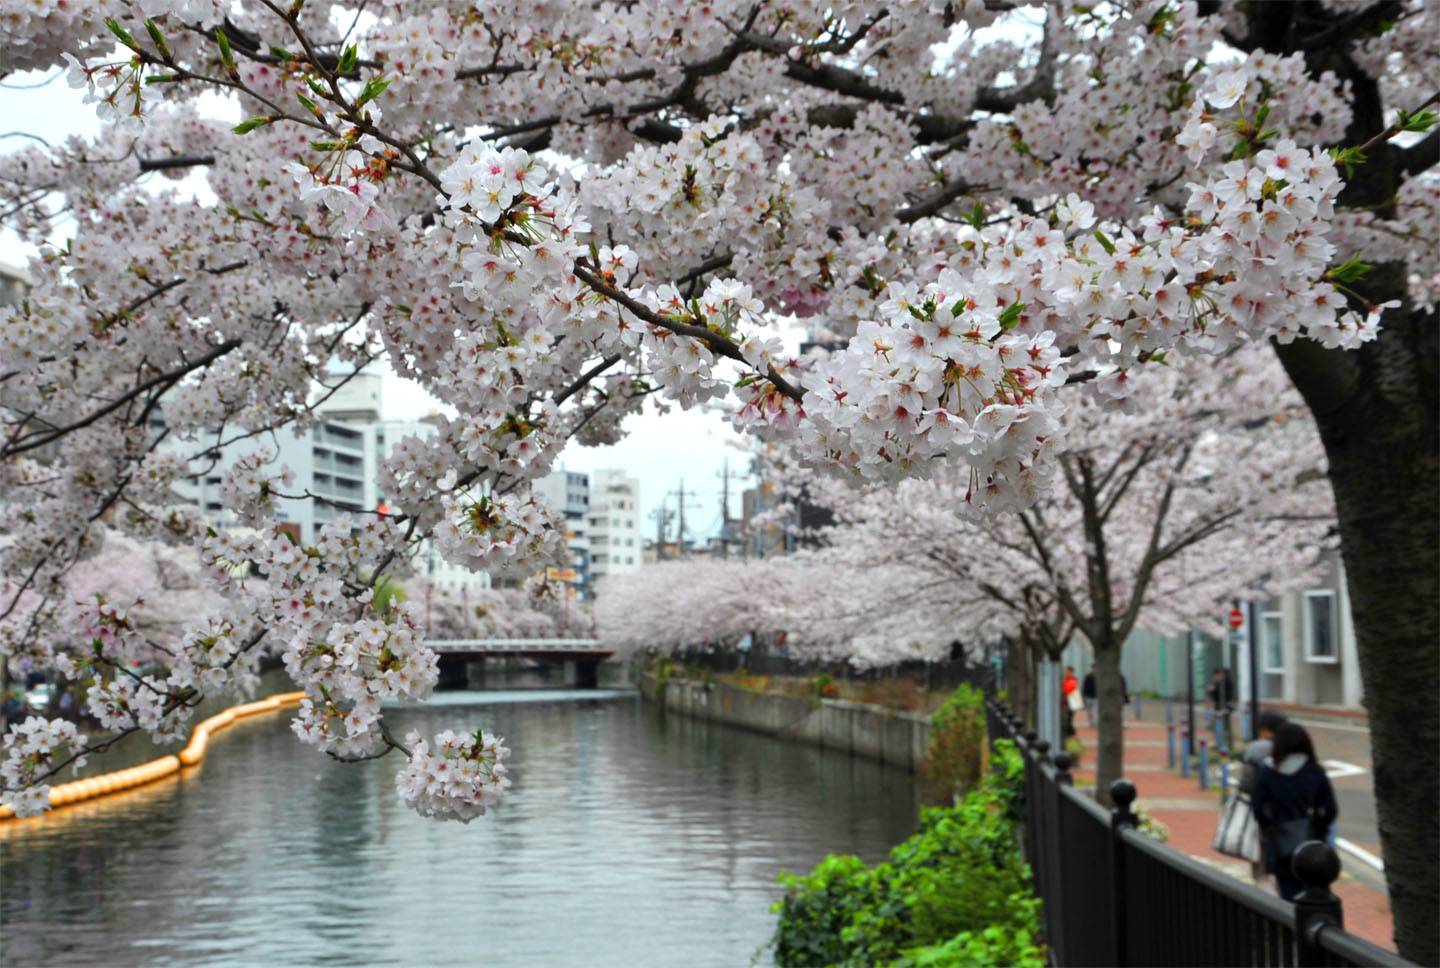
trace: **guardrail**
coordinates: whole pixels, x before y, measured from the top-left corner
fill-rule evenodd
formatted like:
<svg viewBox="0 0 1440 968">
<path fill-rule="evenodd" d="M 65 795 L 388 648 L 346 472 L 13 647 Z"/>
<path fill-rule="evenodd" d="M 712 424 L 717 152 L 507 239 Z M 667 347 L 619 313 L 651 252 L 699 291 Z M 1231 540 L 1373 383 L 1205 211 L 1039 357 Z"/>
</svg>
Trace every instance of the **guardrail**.
<svg viewBox="0 0 1440 968">
<path fill-rule="evenodd" d="M 1009 709 L 992 699 L 986 704 L 990 742 L 1004 738 L 1016 743 L 1025 762 L 1025 846 L 1037 893 L 1043 901 L 1047 942 L 1056 965 L 1368 966 L 1411 966 L 1411 961 L 1343 930 L 1342 902 L 1329 890 L 1341 870 L 1335 850 L 1319 840 L 1304 844 L 1296 853 L 1292 867 L 1305 889 L 1293 904 L 1207 866 L 1140 832 L 1132 806 L 1138 793 L 1130 780 L 1116 780 L 1110 791 L 1117 808 L 1110 812 L 1071 785 L 1069 754 L 1050 755 L 1049 744 L 1025 729 Z"/>
<path fill-rule="evenodd" d="M 598 640 L 586 639 L 472 639 L 468 640 L 427 640 L 427 645 L 437 653 L 454 652 L 563 652 L 571 653 L 584 652 L 600 654 L 608 654 L 614 652 Z"/>
</svg>

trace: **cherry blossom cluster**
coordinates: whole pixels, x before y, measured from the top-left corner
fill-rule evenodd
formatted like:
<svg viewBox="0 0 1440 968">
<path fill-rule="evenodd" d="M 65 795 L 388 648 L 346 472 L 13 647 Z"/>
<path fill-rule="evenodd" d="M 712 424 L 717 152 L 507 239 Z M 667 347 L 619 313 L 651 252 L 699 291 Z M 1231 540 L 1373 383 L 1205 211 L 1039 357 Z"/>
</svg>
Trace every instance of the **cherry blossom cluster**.
<svg viewBox="0 0 1440 968">
<path fill-rule="evenodd" d="M 44 781 L 59 763 L 85 748 L 87 737 L 79 733 L 74 723 L 61 719 L 52 720 L 37 716 L 30 716 L 21 722 L 12 725 L 3 740 L 4 759 L 0 766 L 0 777 L 4 782 L 4 789 L 0 793 L 0 802 L 12 808 L 17 816 L 34 816 L 44 812 L 49 806 L 50 785 Z M 71 762 L 76 772 L 85 764 L 85 757 L 79 756 Z"/>
<path fill-rule="evenodd" d="M 410 753 L 408 763 L 396 776 L 396 789 L 403 801 L 422 816 L 466 823 L 495 806 L 511 782 L 504 761 L 510 752 L 501 739 L 481 730 L 463 735 L 447 730 L 433 736 L 434 750 L 418 731 L 411 731 L 405 739 Z"/>
</svg>

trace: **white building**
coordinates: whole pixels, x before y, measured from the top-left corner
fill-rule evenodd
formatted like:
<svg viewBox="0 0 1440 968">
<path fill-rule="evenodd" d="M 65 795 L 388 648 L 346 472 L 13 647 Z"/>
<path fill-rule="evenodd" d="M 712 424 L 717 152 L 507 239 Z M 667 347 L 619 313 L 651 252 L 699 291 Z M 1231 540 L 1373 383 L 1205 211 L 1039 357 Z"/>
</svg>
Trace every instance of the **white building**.
<svg viewBox="0 0 1440 968">
<path fill-rule="evenodd" d="M 596 470 L 591 479 L 589 526 L 592 577 L 596 581 L 608 574 L 622 574 L 637 571 L 643 564 L 643 540 L 639 507 L 640 485 L 638 480 L 617 469 Z"/>
<path fill-rule="evenodd" d="M 546 501 L 565 521 L 565 538 L 569 554 L 567 567 L 556 570 L 552 569 L 549 574 L 552 579 L 563 581 L 572 588 L 581 599 L 588 599 L 592 592 L 592 549 L 588 515 L 591 508 L 591 481 L 587 474 L 559 469 L 534 482 L 531 490 Z"/>
<path fill-rule="evenodd" d="M 220 490 L 224 473 L 239 458 L 262 448 L 279 451 L 272 464 L 287 466 L 294 474 L 291 493 L 315 495 L 315 499 L 277 501 L 277 515 L 284 524 L 293 526 L 296 538 L 309 543 L 324 523 L 346 512 L 404 511 L 389 504 L 378 483 L 379 464 L 399 441 L 410 435 L 427 439 L 438 431 L 434 420 L 405 421 L 383 420 L 383 376 L 364 371 L 351 377 L 341 388 L 316 404 L 322 422 L 299 435 L 284 429 L 270 437 L 227 445 L 215 465 L 180 489 L 181 497 L 201 507 L 211 525 L 226 526 L 233 522 L 223 505 Z M 413 565 L 417 573 L 429 577 L 438 587 L 456 589 L 490 587 L 489 575 L 446 562 L 428 541 L 421 545 Z"/>
</svg>

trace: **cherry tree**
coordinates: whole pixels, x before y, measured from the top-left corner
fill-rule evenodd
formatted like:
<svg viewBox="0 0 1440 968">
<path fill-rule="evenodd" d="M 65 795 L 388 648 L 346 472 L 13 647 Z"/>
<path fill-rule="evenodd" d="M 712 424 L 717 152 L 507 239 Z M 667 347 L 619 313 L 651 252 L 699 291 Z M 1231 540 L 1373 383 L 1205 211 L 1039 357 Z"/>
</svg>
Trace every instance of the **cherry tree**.
<svg viewBox="0 0 1440 968">
<path fill-rule="evenodd" d="M 302 739 L 342 756 L 412 749 L 385 731 L 379 701 L 428 692 L 431 665 L 413 609 L 378 624 L 364 597 L 428 535 L 451 562 L 528 574 L 561 546 L 554 520 L 528 489 L 567 440 L 609 441 L 650 393 L 684 406 L 729 400 L 738 425 L 783 437 L 812 464 L 854 481 L 896 481 L 963 466 L 976 514 L 1017 512 L 1055 486 L 1064 383 L 1085 379 L 1123 398 L 1130 373 L 1156 362 L 1272 338 L 1323 423 L 1349 557 L 1368 547 L 1360 481 L 1391 467 L 1380 491 L 1434 523 L 1435 443 L 1433 356 L 1414 350 L 1432 312 L 1434 192 L 1408 184 L 1432 163 L 1434 136 L 1404 148 L 1395 136 L 1427 129 L 1434 26 L 1421 3 L 1254 5 L 1155 2 L 1018 8 L 1001 0 L 899 5 L 722 2 L 696 5 L 443 3 L 417 10 L 297 0 L 8 1 L 0 13 L 1 70 L 65 69 L 109 125 L 98 138 L 16 150 L 0 161 L 0 213 L 39 250 L 29 299 L 0 317 L 4 571 L 27 587 L 71 568 L 100 521 L 198 546 L 224 597 L 266 609 L 267 622 L 224 648 L 280 650 L 313 699 L 300 716 Z M 284 472 L 263 458 L 265 432 L 313 420 L 310 386 L 334 358 L 361 364 L 381 355 L 460 414 L 432 438 L 396 449 L 382 475 L 400 516 L 336 524 L 304 548 L 271 536 Z M 1398 603 L 1365 561 L 1350 569 L 1372 713 L 1423 712 L 1432 739 L 1436 710 L 1384 705 L 1395 670 L 1378 624 L 1381 609 L 1400 607 L 1413 662 L 1437 663 L 1435 595 Z M 215 436 L 256 442 L 257 457 L 229 472 L 229 504 L 255 537 L 210 536 L 170 489 L 213 457 Z M 469 765 L 440 786 L 406 769 L 401 794 L 439 816 L 450 797 L 466 819 L 491 798 L 498 745 L 444 741 L 440 757 Z M 1380 784 L 1388 851 L 1431 857 L 1405 784 Z M 809 365 L 788 357 L 774 333 L 778 315 L 795 314 L 846 349 Z M 1429 921 L 1398 914 L 1405 950 L 1435 955 Z M 1408 762 L 1412 744 L 1380 725 L 1376 764 Z M 208 190 L 199 197 L 146 184 L 200 167 Z M 1423 575 L 1437 573 L 1433 541 L 1404 535 Z M 1433 885 L 1435 875 L 1401 861 L 1391 879 Z M 240 113 L 238 125 L 205 114 L 217 94 Z M 267 593 L 253 595 L 241 565 L 267 575 Z M 1395 313 L 1396 338 L 1378 337 L 1382 309 Z M 186 707 L 167 686 L 167 719 Z"/>
<path fill-rule="evenodd" d="M 577 638 L 590 636 L 594 630 L 589 604 L 570 600 L 564 587 L 554 582 L 539 582 L 525 588 L 454 588 L 437 585 L 426 578 L 408 579 L 402 586 L 405 599 L 420 608 L 427 630 L 433 638 L 444 639 L 489 638 Z"/>
<path fill-rule="evenodd" d="M 1218 359 L 1183 367 L 1153 367 L 1134 377 L 1127 414 L 1078 395 L 1063 418 L 1065 449 L 1058 459 L 1063 483 L 1017 514 L 978 519 L 964 512 L 965 475 L 941 475 L 849 501 L 831 492 L 843 524 L 824 533 L 830 552 L 858 567 L 908 565 L 914 574 L 945 575 L 964 616 L 983 617 L 1053 663 L 1075 634 L 1087 640 L 1094 653 L 1099 705 L 1098 794 L 1108 800 L 1108 784 L 1123 774 L 1123 688 L 1119 666 L 1125 640 L 1138 628 L 1165 634 L 1216 623 L 1232 598 L 1263 599 L 1313 579 L 1335 525 L 1322 447 L 1309 413 L 1267 347 L 1253 346 Z M 972 637 L 951 619 L 951 634 Z"/>
</svg>

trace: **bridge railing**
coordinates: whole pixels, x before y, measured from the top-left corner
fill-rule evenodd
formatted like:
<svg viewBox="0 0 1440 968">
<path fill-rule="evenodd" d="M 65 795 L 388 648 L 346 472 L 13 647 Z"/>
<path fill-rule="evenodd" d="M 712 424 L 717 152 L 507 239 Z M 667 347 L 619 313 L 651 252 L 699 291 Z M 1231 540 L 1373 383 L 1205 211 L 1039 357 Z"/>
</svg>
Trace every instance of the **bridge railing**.
<svg viewBox="0 0 1440 968">
<path fill-rule="evenodd" d="M 426 644 L 437 653 L 456 652 L 491 652 L 495 653 L 516 652 L 554 652 L 607 654 L 614 651 L 601 641 L 592 639 L 462 639 L 458 640 L 430 640 Z"/>
</svg>

